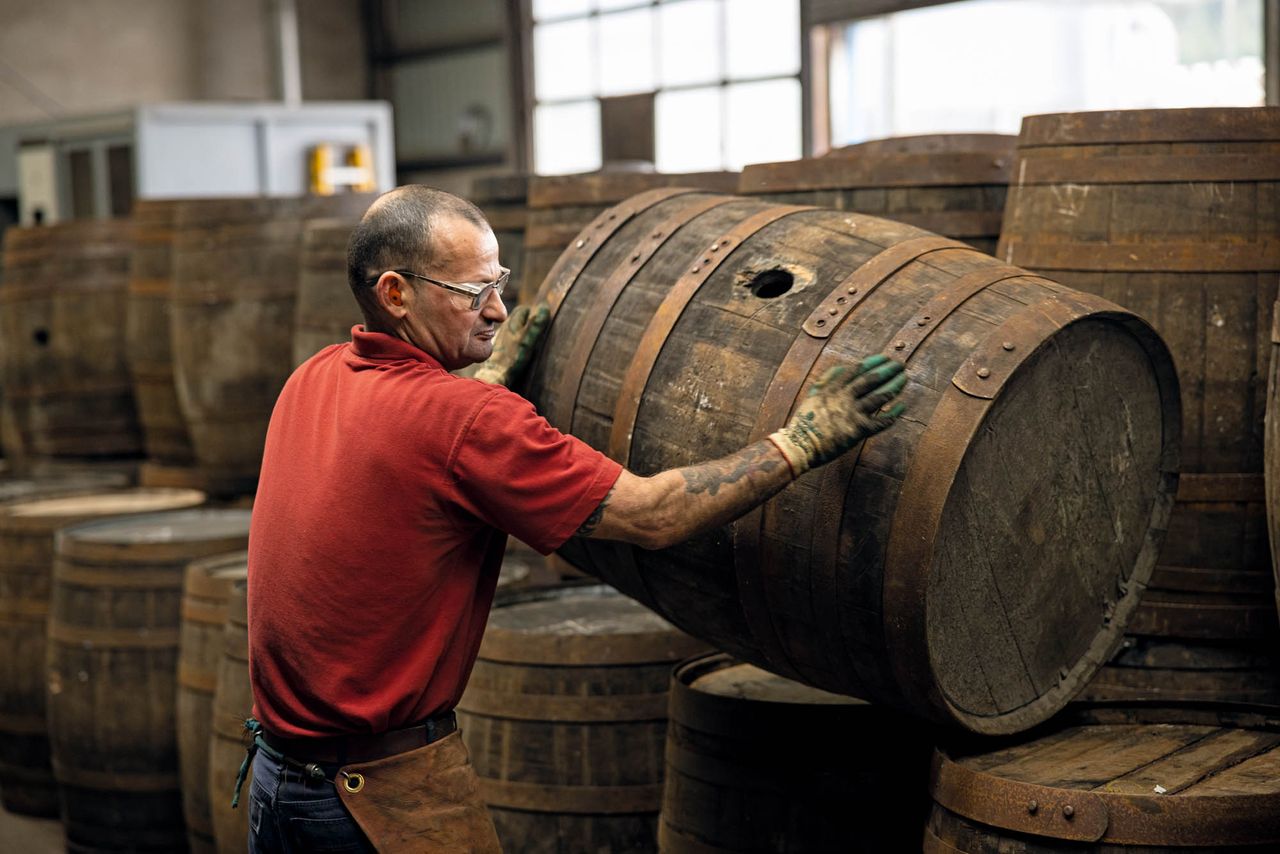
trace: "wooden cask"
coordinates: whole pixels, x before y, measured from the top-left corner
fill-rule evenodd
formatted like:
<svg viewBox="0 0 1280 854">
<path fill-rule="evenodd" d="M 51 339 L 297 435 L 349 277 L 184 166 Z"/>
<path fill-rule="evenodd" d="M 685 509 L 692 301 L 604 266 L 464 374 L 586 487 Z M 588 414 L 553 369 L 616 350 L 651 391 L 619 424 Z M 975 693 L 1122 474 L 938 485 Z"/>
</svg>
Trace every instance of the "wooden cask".
<svg viewBox="0 0 1280 854">
<path fill-rule="evenodd" d="M 187 510 L 88 523 L 64 529 L 58 533 L 47 650 L 49 731 L 52 756 L 69 851 L 179 852 L 187 847 L 178 770 L 175 704 L 183 572 L 193 559 L 246 548 L 250 513 L 242 510 Z"/>
<path fill-rule="evenodd" d="M 124 473 L 116 471 L 86 471 L 81 473 L 72 473 L 43 477 L 20 476 L 0 478 L 0 504 L 37 498 L 68 494 L 99 491 L 129 486 L 128 478 Z"/>
<path fill-rule="evenodd" d="M 1120 111 L 1029 116 L 1023 122 L 998 255 L 1002 260 L 1039 272 L 1074 288 L 1098 294 L 1146 317 L 1170 346 L 1180 376 L 1184 417 L 1182 469 L 1194 473 L 1254 473 L 1261 472 L 1265 389 L 1259 379 L 1268 375 L 1272 307 L 1280 278 L 1280 111 L 1270 108 L 1210 108 L 1204 109 Z"/>
<path fill-rule="evenodd" d="M 666 189 L 635 196 L 597 219 L 556 264 L 543 293 L 556 312 L 525 389 L 544 416 L 643 476 L 731 453 L 779 428 L 812 382 L 829 368 L 882 352 L 907 363 L 906 418 L 834 464 L 808 473 L 765 505 L 732 524 L 660 552 L 595 541 L 571 541 L 561 552 L 572 562 L 643 602 L 686 631 L 749 663 L 825 690 L 872 700 L 987 733 L 1018 731 L 1050 716 L 1075 694 L 1112 652 L 1154 565 L 1175 489 L 1179 435 L 1176 377 L 1167 350 L 1143 320 L 1097 297 L 1076 292 L 916 227 L 856 214 Z"/>
<path fill-rule="evenodd" d="M 247 581 L 235 581 L 232 587 L 222 639 L 222 652 L 217 671 L 217 684 L 213 704 L 212 728 L 208 742 L 208 796 L 217 854 L 245 854 L 249 832 L 248 821 L 249 788 L 252 781 L 252 771 L 246 778 L 240 805 L 234 810 L 231 806 L 238 771 L 246 756 L 247 734 L 243 722 L 252 715 L 253 702 L 248 661 Z"/>
<path fill-rule="evenodd" d="M 176 697 L 177 741 L 185 821 L 190 849 L 195 854 L 216 851 L 212 818 L 209 763 L 214 701 L 219 666 L 224 654 L 224 630 L 228 616 L 228 605 L 235 582 L 247 579 L 247 552 L 237 552 L 196 561 L 187 567 L 184 581 Z"/>
<path fill-rule="evenodd" d="M 266 430 L 273 404 L 292 368 L 293 333 L 303 225 L 308 218 L 361 214 L 371 198 L 364 193 L 329 197 L 190 200 L 180 204 L 176 218 L 174 245 L 174 284 L 171 323 L 175 377 L 180 405 L 189 429 L 197 461 L 207 476 L 210 491 L 221 494 L 240 494 L 254 491 Z"/>
<path fill-rule="evenodd" d="M 506 593 L 493 610 L 472 675 L 458 707 L 459 724 L 504 849 L 532 854 L 567 854 L 584 851 L 654 851 L 656 844 L 656 822 L 661 800 L 668 683 L 672 665 L 704 647 L 640 605 L 605 586 L 595 585 Z"/>
<path fill-rule="evenodd" d="M 129 270 L 130 220 L 76 221 L 52 226 L 8 228 L 5 232 L 4 280 L 0 288 L 0 332 L 5 342 L 0 368 L 0 378 L 20 432 L 24 453 L 34 456 L 87 457 L 133 455 L 143 451 L 126 357 L 125 324 Z"/>
<path fill-rule="evenodd" d="M 470 200 L 482 210 L 492 229 L 498 242 L 500 263 L 511 270 L 511 277 L 504 293 L 504 300 L 509 308 L 513 308 L 520 294 L 524 293 L 523 276 L 526 231 L 529 214 L 527 201 L 530 176 L 523 174 L 491 175 L 475 179 L 471 186 Z"/>
<path fill-rule="evenodd" d="M 825 693 L 736 661 L 720 652 L 683 662 L 673 673 L 666 752 L 666 776 L 659 837 L 663 854 L 703 854 L 707 852 L 874 852 L 909 851 L 917 842 L 928 806 L 927 785 L 932 739 L 929 729 L 911 718 L 854 699 Z"/>
<path fill-rule="evenodd" d="M 203 503 L 204 495 L 193 490 L 141 490 L 93 491 L 17 501 L 0 506 L 0 802 L 11 812 L 54 817 L 58 812 L 58 799 L 51 766 L 46 709 L 46 633 L 54 566 L 54 536 L 58 529 L 95 519 L 192 507 Z"/>
<path fill-rule="evenodd" d="M 181 202 L 174 200 L 144 200 L 135 203 L 133 212 L 125 334 L 126 350 L 138 415 L 144 438 L 146 454 L 150 459 L 171 465 L 190 466 L 194 461 L 192 445 L 178 399 L 174 376 L 170 327 L 171 299 L 173 287 L 173 246 L 176 215 Z"/>
<path fill-rule="evenodd" d="M 1013 164 L 1016 136 L 993 134 L 942 134 L 919 137 L 890 138 L 844 147 L 824 157 L 745 166 L 738 192 L 781 202 L 814 205 L 875 215 L 906 223 L 965 242 L 986 253 L 994 253 L 1000 234 L 1004 203 Z"/>
<path fill-rule="evenodd" d="M 309 220 L 304 228 L 293 344 L 293 366 L 299 365 L 320 350 L 332 344 L 351 341 L 351 327 L 363 322 L 362 314 L 348 283 L 346 256 L 348 242 L 353 229 L 359 222 L 358 218 L 342 219 Z"/>
<path fill-rule="evenodd" d="M 1276 851 L 1280 845 L 1280 775 L 1280 735 L 1274 715 L 1222 707 L 1205 713 L 1185 709 L 1125 711 L 1104 709 L 1064 723 L 1034 738 L 1002 744 L 937 749 L 929 787 L 935 803 L 924 833 L 924 854 L 1044 854 L 1048 852 L 1173 854 L 1179 852 Z"/>
<path fill-rule="evenodd" d="M 737 172 L 713 172 L 673 174 L 645 172 L 603 171 L 576 175 L 530 177 L 528 191 L 528 216 L 520 302 L 530 302 L 560 255 L 577 237 L 579 232 L 607 208 L 637 193 L 661 187 L 696 187 L 715 192 L 736 193 L 739 177 Z"/>
</svg>

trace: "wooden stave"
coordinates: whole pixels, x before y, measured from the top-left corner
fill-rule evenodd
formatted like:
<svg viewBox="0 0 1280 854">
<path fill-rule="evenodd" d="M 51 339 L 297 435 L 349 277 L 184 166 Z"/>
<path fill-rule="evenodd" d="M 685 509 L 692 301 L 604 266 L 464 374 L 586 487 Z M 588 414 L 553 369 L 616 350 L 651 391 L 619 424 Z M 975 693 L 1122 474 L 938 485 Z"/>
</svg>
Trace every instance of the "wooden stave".
<svg viewBox="0 0 1280 854">
<path fill-rule="evenodd" d="M 0 290 L 0 319 L 7 342 L 2 365 L 6 400 L 14 416 L 25 454 L 40 457 L 88 457 L 136 455 L 143 448 L 125 355 L 124 322 L 126 309 L 129 219 L 118 219 L 7 229 L 5 246 L 20 245 L 23 258 L 18 265 L 6 260 L 4 282 Z M 40 238 L 29 239 L 21 233 L 34 230 L 45 232 Z"/>
<path fill-rule="evenodd" d="M 171 296 L 173 284 L 173 245 L 175 220 L 180 201 L 143 199 L 134 205 L 126 326 L 126 353 L 147 455 L 151 459 L 174 465 L 190 465 L 195 461 L 190 438 L 180 407 L 174 378 L 170 328 Z"/>
<path fill-rule="evenodd" d="M 585 409 L 579 397 L 577 412 L 586 414 L 585 425 L 569 424 L 566 407 L 573 401 L 555 390 L 553 380 L 563 369 L 565 342 L 592 333 L 582 331 L 583 318 L 590 312 L 600 313 L 600 308 L 590 306 L 604 278 L 612 271 L 625 265 L 639 236 L 653 230 L 656 234 L 662 227 L 664 206 L 674 209 L 684 203 L 679 197 L 669 197 L 631 217 L 640 196 L 611 210 L 622 213 L 619 221 L 610 221 L 606 228 L 606 215 L 602 215 L 591 227 L 583 231 L 576 249 L 566 252 L 544 285 L 540 298 L 549 299 L 553 307 L 563 309 L 547 335 L 547 341 L 533 369 L 527 393 L 544 414 L 558 427 L 571 430 L 597 447 L 605 448 L 610 427 L 608 421 L 590 413 L 607 412 L 614 408 L 614 400 L 598 389 L 604 380 L 591 380 L 580 387 L 588 399 Z M 647 586 L 653 584 L 669 584 L 668 579 L 678 576 L 686 579 L 697 578 L 702 588 L 696 594 L 707 597 L 697 621 L 684 620 L 682 627 L 743 659 L 793 678 L 797 675 L 793 671 L 778 668 L 787 664 L 770 657 L 758 632 L 755 637 L 742 621 L 742 615 L 734 616 L 731 612 L 736 605 L 732 591 L 715 594 L 715 567 L 733 566 L 723 544 L 707 546 L 705 537 L 700 545 L 706 556 L 684 565 L 681 572 L 677 572 L 642 553 L 615 546 L 590 542 L 571 542 L 562 552 L 578 566 L 591 569 L 592 573 L 658 609 L 665 617 L 681 626 L 681 616 L 673 610 L 656 604 Z M 834 683 L 828 678 L 809 673 L 798 679 L 835 692 L 874 697 L 947 720 L 952 720 L 955 712 L 945 700 L 940 702 L 926 690 L 917 692 L 913 700 L 906 700 L 894 683 L 905 684 L 901 678 L 887 673 L 873 674 L 881 680 L 872 686 Z M 619 347 L 629 353 L 635 351 L 636 327 L 643 328 L 644 321 L 661 297 L 661 293 L 644 295 L 645 302 L 628 302 L 625 289 L 602 328 L 591 358 L 597 364 L 605 341 L 616 339 Z M 695 234 L 687 239 L 671 238 L 676 248 L 663 247 L 654 259 L 663 259 L 663 252 L 683 258 L 682 252 L 692 253 L 713 240 L 718 228 L 744 221 L 753 210 L 759 212 L 764 206 L 756 202 L 740 200 L 704 214 L 691 228 L 708 230 L 704 241 Z M 641 471 L 701 461 L 707 457 L 732 451 L 744 444 L 747 438 L 740 427 L 717 436 L 699 435 L 698 442 L 701 446 L 697 454 L 675 455 L 671 453 L 646 460 L 641 467 Z M 859 217 L 856 222 L 865 224 L 875 223 L 875 228 L 882 229 L 881 240 L 890 244 L 903 240 L 923 239 L 922 233 L 910 227 Z M 1053 702 L 1063 702 L 1080 683 L 1085 672 L 1097 666 L 1110 652 L 1109 641 L 1091 653 L 1088 661 L 1080 663 L 1078 672 L 1070 672 L 1070 683 Z M 773 266 L 773 260 L 783 256 L 777 246 L 767 246 L 748 251 L 756 253 L 729 266 L 743 267 L 749 259 L 760 258 L 760 263 Z M 813 303 L 808 303 L 798 309 L 792 308 L 790 318 L 771 318 L 770 323 L 778 327 L 794 329 Z M 760 388 L 738 385 L 733 388 L 741 401 L 757 401 L 764 397 Z M 864 661 L 883 660 L 890 654 L 882 646 L 878 650 L 868 649 L 858 657 Z M 784 511 L 793 520 L 813 518 L 813 510 L 800 507 Z M 659 385 L 678 381 L 678 374 L 654 372 L 653 380 Z M 1176 417 L 1168 410 L 1166 393 L 1166 428 L 1176 432 Z M 569 284 L 580 279 L 579 273 L 586 266 L 589 284 L 570 288 Z M 1167 482 L 1159 488 L 1164 497 L 1159 502 L 1172 501 L 1172 486 Z M 669 287 L 670 278 L 679 273 L 671 272 L 657 284 L 648 283 L 647 288 Z M 733 403 L 716 397 L 711 406 L 732 411 Z M 1168 370 L 1158 379 L 1161 387 L 1167 389 L 1173 381 Z M 1154 551 L 1144 547 L 1142 562 L 1154 562 Z M 1160 522 L 1153 529 L 1163 529 L 1160 513 L 1168 514 L 1166 508 L 1157 510 L 1152 518 Z M 691 545 L 680 547 L 679 559 L 693 561 L 688 555 Z M 841 274 L 828 270 L 822 280 L 839 281 Z M 809 562 L 789 562 L 784 551 L 777 564 L 787 566 Z M 820 218 L 830 215 L 822 212 L 809 212 L 802 216 Z M 1029 725 L 1029 720 L 1003 724 L 1016 727 Z M 618 317 L 639 318 L 628 320 L 626 327 L 618 325 Z M 1155 353 L 1160 354 L 1159 344 L 1150 343 Z M 900 320 L 887 321 L 890 331 Z M 669 261 L 678 272 L 681 261 Z M 637 565 L 645 567 L 641 575 L 635 574 Z M 1129 593 L 1123 601 L 1133 606 Z M 854 218 L 840 217 L 841 221 L 853 222 Z M 678 550 L 669 550 L 664 555 L 675 555 Z M 845 269 L 856 264 L 852 257 Z M 1166 460 L 1169 452 L 1167 447 L 1162 450 Z M 805 621 L 796 619 L 790 628 Z M 725 378 L 717 374 L 714 379 L 718 382 Z M 637 278 L 642 281 L 645 275 L 642 271 Z M 567 316 L 563 307 L 571 308 Z M 807 299 L 816 300 L 820 294 Z M 641 423 L 646 419 L 642 411 Z M 593 374 L 589 369 L 584 376 Z M 868 256 L 875 253 L 867 249 Z M 637 581 L 642 575 L 644 583 Z M 785 500 L 786 492 L 779 498 Z"/>
<path fill-rule="evenodd" d="M 212 820 L 209 764 L 213 706 L 219 663 L 222 659 L 229 601 L 236 581 L 247 578 L 247 552 L 239 552 L 195 561 L 187 566 L 184 581 L 176 702 L 178 763 L 189 846 L 193 852 L 216 850 Z"/>
<path fill-rule="evenodd" d="M 46 722 L 46 629 L 51 596 L 55 532 L 61 528 L 116 515 L 131 515 L 118 508 L 23 517 L 14 515 L 25 507 L 37 506 L 53 496 L 43 496 L 0 506 L 0 591 L 0 641 L 7 653 L 2 659 L 14 670 L 6 672 L 4 697 L 0 701 L 0 771 L 6 779 L 23 780 L 23 785 L 0 787 L 0 801 L 8 811 L 26 815 L 57 816 L 58 794 L 50 762 L 49 732 Z M 205 497 L 196 491 L 114 490 L 108 493 L 81 488 L 58 495 L 91 501 L 97 496 L 108 498 L 148 493 L 171 500 L 174 509 L 202 504 Z M 160 507 L 151 507 L 139 512 L 153 512 Z"/>
<path fill-rule="evenodd" d="M 686 638 L 675 644 L 656 637 L 585 633 L 557 645 L 552 636 L 520 631 L 507 639 L 493 621 L 457 710 L 461 729 L 499 836 L 509 848 L 546 853 L 601 848 L 620 851 L 654 850 L 661 794 L 663 741 L 666 727 L 666 697 L 670 668 L 691 647 L 702 647 Z M 536 588 L 500 593 L 495 610 L 533 603 L 583 597 L 625 603 L 616 591 L 597 585 Z M 517 635 L 551 651 L 559 645 L 564 663 L 528 664 L 518 652 Z M 623 658 L 648 659 L 619 665 L 608 652 L 616 642 L 647 653 Z M 672 637 L 682 635 L 671 626 Z"/>
<path fill-rule="evenodd" d="M 334 218 L 307 221 L 303 231 L 297 304 L 295 312 L 292 361 L 295 368 L 321 349 L 330 345 L 350 341 L 352 327 L 362 322 L 361 312 L 348 284 L 346 261 L 346 251 L 350 233 L 359 220 Z"/>
<path fill-rule="evenodd" d="M 84 524 L 60 531 L 47 661 L 50 681 L 49 715 L 52 752 L 69 850 L 113 850 L 162 851 L 183 850 L 187 844 L 179 785 L 174 711 L 183 571 L 192 560 L 247 547 L 248 514 L 242 511 L 196 509 Z M 74 718 L 71 695 L 78 680 L 69 674 L 94 670 L 76 659 L 97 655 L 111 656 L 115 668 L 131 661 L 149 674 L 152 704 L 143 707 L 125 684 L 95 700 L 94 717 L 112 721 L 112 729 L 103 732 Z M 157 624 L 144 633 L 121 626 L 76 626 L 67 614 L 84 589 L 92 599 L 96 579 L 99 590 L 116 590 L 119 597 L 145 597 Z M 112 543 L 111 526 L 149 526 L 154 535 L 127 534 Z M 180 531 L 176 535 L 160 536 L 166 525 L 206 527 L 207 536 Z M 77 740 L 100 737 L 106 745 L 76 744 Z M 120 708 L 103 708 L 109 696 Z M 118 739 L 122 748 L 112 752 L 112 739 Z"/>
<path fill-rule="evenodd" d="M 253 776 L 251 767 L 244 783 L 240 808 L 231 809 L 231 798 L 239 768 L 245 757 L 247 733 L 243 725 L 244 720 L 252 715 L 252 697 L 248 661 L 247 582 L 235 582 L 228 603 L 228 615 L 223 634 L 223 654 L 218 665 L 216 689 L 213 704 L 213 717 L 208 744 L 209 804 L 217 852 L 221 854 L 242 854 L 249 830 L 248 813 L 249 792 Z"/>
<path fill-rule="evenodd" d="M 1271 331 L 1271 358 L 1268 376 L 1266 413 L 1264 431 L 1264 483 L 1265 513 L 1269 538 L 1272 577 L 1280 591 L 1280 424 L 1276 420 L 1280 415 L 1280 342 L 1280 300 L 1273 310 L 1273 323 Z M 1280 607 L 1280 592 L 1276 601 Z"/>
</svg>

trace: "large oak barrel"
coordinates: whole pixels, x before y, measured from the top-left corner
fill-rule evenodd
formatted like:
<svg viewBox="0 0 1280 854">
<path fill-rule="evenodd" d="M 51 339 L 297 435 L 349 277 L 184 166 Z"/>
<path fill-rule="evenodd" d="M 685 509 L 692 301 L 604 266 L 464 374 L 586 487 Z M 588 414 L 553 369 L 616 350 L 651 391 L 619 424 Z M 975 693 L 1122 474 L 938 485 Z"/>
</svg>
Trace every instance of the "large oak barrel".
<svg viewBox="0 0 1280 854">
<path fill-rule="evenodd" d="M 1260 711 L 1219 707 L 1204 711 L 1150 708 L 1085 710 L 1036 737 L 1004 744 L 938 748 L 934 757 L 930 787 L 935 803 L 924 834 L 923 854 L 1047 854 L 1053 852 L 1108 854 L 1173 854 L 1192 851 L 1203 853 L 1280 850 L 1280 778 L 1274 771 L 1280 760 L 1280 733 L 1274 715 Z"/>
<path fill-rule="evenodd" d="M 571 541 L 562 551 L 571 561 L 652 607 L 675 624 L 741 659 L 824 690 L 880 701 L 987 733 L 1016 731 L 1049 717 L 1083 685 L 1113 650 L 1152 569 L 1175 490 L 1179 418 L 1176 380 L 1167 351 L 1149 326 L 1126 310 L 992 259 L 965 245 L 907 225 L 856 214 L 674 190 L 659 190 L 634 197 L 599 217 L 558 261 L 543 288 L 556 313 L 526 388 L 545 417 L 643 475 L 732 453 L 783 425 L 796 401 L 824 370 L 882 352 L 906 362 L 905 419 L 834 464 L 808 473 L 764 506 L 735 523 L 657 553 L 607 542 Z"/>
<path fill-rule="evenodd" d="M 568 854 L 582 850 L 653 851 L 656 844 L 656 822 L 661 800 L 668 685 L 672 665 L 704 647 L 634 601 L 600 585 L 521 591 L 504 594 L 492 612 L 476 663 L 458 709 L 460 726 L 503 847 L 532 854 Z"/>
<path fill-rule="evenodd" d="M 220 794 L 210 792 L 210 744 L 212 732 L 213 706 L 219 667 L 225 650 L 224 631 L 228 618 L 228 605 L 236 582 L 247 578 L 247 552 L 238 552 L 199 560 L 187 566 L 184 583 L 176 697 L 177 741 L 184 811 L 190 849 L 195 854 L 216 851 L 210 798 Z"/>
<path fill-rule="evenodd" d="M 63 497 L 45 497 L 13 502 L 0 507 L 0 802 L 11 812 L 50 816 L 58 814 L 58 800 L 51 766 L 46 715 L 46 623 L 49 612 L 54 560 L 54 536 L 57 529 L 98 518 L 193 507 L 204 502 L 204 494 L 188 490 L 145 490 L 92 491 Z"/>
<path fill-rule="evenodd" d="M 742 173 L 739 192 L 775 201 L 815 205 L 870 214 L 903 222 L 963 241 L 986 253 L 994 253 L 1000 233 L 1005 199 L 1012 169 L 1016 136 L 989 134 L 935 135 L 878 140 L 842 148 L 824 157 L 746 166 Z"/>
<path fill-rule="evenodd" d="M 0 504 L 56 495 L 98 491 L 115 488 L 122 488 L 129 485 L 128 477 L 121 471 L 84 471 L 41 477 L 24 476 L 0 478 Z"/>
<path fill-rule="evenodd" d="M 128 219 L 74 222 L 44 227 L 15 227 L 5 230 L 4 280 L 0 290 L 0 329 L 5 343 L 0 373 L 5 395 L 14 413 L 25 453 L 36 456 L 96 457 L 138 454 L 143 449 L 125 353 L 125 329 L 131 226 Z"/>
<path fill-rule="evenodd" d="M 307 218 L 361 214 L 370 199 L 365 193 L 327 197 L 194 200 L 181 203 L 176 218 L 173 305 L 171 320 L 174 366 L 179 401 L 191 435 L 196 456 L 211 491 L 233 494 L 251 492 L 256 484 L 266 430 L 273 404 L 292 368 L 293 331 L 303 224 Z"/>
<path fill-rule="evenodd" d="M 179 404 L 174 377 L 170 328 L 171 298 L 173 286 L 173 247 L 175 220 L 180 201 L 175 200 L 139 200 L 134 204 L 126 322 L 127 354 L 139 419 L 143 431 L 147 456 L 153 460 L 173 465 L 191 465 L 194 460 L 190 437 Z"/>
<path fill-rule="evenodd" d="M 523 282 L 525 235 L 529 213 L 527 203 L 529 176 L 525 174 L 506 174 L 477 178 L 472 183 L 470 200 L 482 210 L 492 229 L 498 242 L 500 263 L 511 270 L 511 277 L 504 293 L 504 301 L 512 308 L 521 293 L 525 293 Z"/>
<path fill-rule="evenodd" d="M 250 513 L 242 510 L 188 510 L 87 523 L 58 532 L 47 656 L 50 745 L 70 852 L 110 851 L 165 852 L 185 850 L 186 842 L 178 774 L 175 704 L 183 572 L 187 564 L 198 558 L 246 548 Z"/>
<path fill-rule="evenodd" d="M 683 662 L 673 673 L 666 752 L 666 777 L 659 835 L 663 854 L 703 854 L 708 851 L 795 854 L 843 851 L 909 851 L 917 842 L 928 805 L 926 789 L 932 740 L 928 729 L 915 720 L 865 702 L 820 691 L 741 663 L 720 652 Z"/>
<path fill-rule="evenodd" d="M 244 854 L 248 836 L 248 819 L 249 789 L 252 779 L 251 770 L 245 781 L 240 805 L 232 810 L 231 803 L 238 771 L 246 756 L 247 734 L 243 722 L 252 715 L 253 702 L 248 659 L 247 581 L 235 581 L 228 601 L 227 617 L 222 636 L 221 654 L 217 669 L 217 682 L 213 705 L 212 727 L 208 744 L 208 786 L 209 806 L 218 854 Z"/>
<path fill-rule="evenodd" d="M 523 264 L 521 302 L 529 302 L 560 255 L 577 237 L 579 231 L 608 207 L 638 193 L 656 188 L 676 186 L 695 187 L 717 192 L 736 193 L 739 177 L 737 172 L 712 172 L 677 174 L 619 171 L 603 171 L 592 173 L 558 176 L 539 176 L 530 178 L 528 190 L 529 211 L 525 236 L 525 252 Z"/>
<path fill-rule="evenodd" d="M 351 232 L 359 220 L 334 218 L 307 221 L 304 231 L 293 343 L 293 365 L 299 365 L 324 347 L 351 340 L 351 327 L 363 322 L 360 309 L 348 283 L 346 254 Z"/>
</svg>

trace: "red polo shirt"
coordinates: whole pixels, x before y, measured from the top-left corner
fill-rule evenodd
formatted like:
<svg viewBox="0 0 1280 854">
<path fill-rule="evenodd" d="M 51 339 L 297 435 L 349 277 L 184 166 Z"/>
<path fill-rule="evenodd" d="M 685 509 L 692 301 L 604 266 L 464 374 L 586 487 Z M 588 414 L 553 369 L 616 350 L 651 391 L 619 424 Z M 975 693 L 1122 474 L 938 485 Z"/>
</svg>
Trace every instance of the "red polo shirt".
<svg viewBox="0 0 1280 854">
<path fill-rule="evenodd" d="M 407 726 L 455 706 L 469 676 L 488 616 L 508 531 L 545 554 L 556 548 L 580 527 L 618 479 L 620 466 L 579 441 L 552 428 L 525 399 L 501 387 L 450 375 L 430 355 L 396 338 L 355 328 L 352 343 L 327 347 L 294 371 L 277 401 L 268 430 L 249 543 L 249 639 L 255 715 L 268 730 L 288 737 L 378 732 Z"/>
</svg>

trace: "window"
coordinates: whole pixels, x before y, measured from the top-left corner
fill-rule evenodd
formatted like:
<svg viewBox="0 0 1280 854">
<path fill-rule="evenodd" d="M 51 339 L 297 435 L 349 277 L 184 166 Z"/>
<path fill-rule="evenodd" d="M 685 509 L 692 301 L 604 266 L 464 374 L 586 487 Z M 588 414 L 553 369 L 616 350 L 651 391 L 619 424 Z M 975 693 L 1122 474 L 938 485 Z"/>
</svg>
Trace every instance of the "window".
<svg viewBox="0 0 1280 854">
<path fill-rule="evenodd" d="M 828 72 L 831 146 L 840 146 L 880 137 L 939 132 L 982 131 L 1017 133 L 1024 114 L 1089 110 L 1263 105 L 1262 0 L 967 0 L 834 25 L 828 32 Z"/>
<path fill-rule="evenodd" d="M 534 170 L 544 175 L 596 170 L 618 153 L 652 152 L 656 168 L 665 172 L 737 169 L 748 163 L 801 157 L 799 0 L 533 0 L 534 136 Z M 620 127 L 652 137 L 620 147 Z"/>
</svg>

